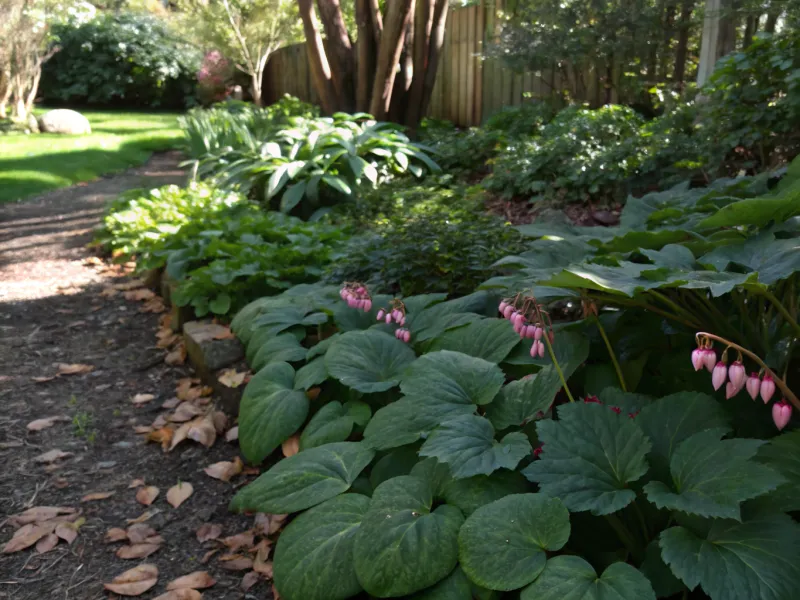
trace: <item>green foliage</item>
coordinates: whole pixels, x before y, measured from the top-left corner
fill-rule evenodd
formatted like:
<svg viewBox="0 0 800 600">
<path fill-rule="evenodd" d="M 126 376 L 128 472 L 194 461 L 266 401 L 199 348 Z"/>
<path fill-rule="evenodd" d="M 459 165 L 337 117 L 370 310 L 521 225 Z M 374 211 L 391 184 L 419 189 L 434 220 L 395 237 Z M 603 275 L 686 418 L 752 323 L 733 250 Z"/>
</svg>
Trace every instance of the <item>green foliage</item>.
<svg viewBox="0 0 800 600">
<path fill-rule="evenodd" d="M 54 26 L 53 34 L 60 49 L 43 67 L 41 90 L 47 102 L 78 104 L 172 108 L 184 108 L 196 105 L 195 76 L 201 57 L 199 50 L 180 39 L 169 27 L 166 21 L 153 15 L 122 12 L 103 14 L 89 21 L 78 24 L 64 23 Z"/>
</svg>

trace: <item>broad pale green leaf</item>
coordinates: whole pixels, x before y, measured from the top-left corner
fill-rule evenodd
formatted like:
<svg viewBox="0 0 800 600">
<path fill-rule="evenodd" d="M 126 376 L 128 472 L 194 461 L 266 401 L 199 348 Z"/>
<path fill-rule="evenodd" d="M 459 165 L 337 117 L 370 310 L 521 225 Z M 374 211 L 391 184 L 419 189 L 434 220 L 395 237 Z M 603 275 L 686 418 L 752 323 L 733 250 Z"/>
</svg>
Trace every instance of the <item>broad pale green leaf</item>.
<svg viewBox="0 0 800 600">
<path fill-rule="evenodd" d="M 344 334 L 333 343 L 325 356 L 325 363 L 329 373 L 345 385 L 365 393 L 370 393 L 388 390 L 400 383 L 400 375 L 415 359 L 414 352 L 404 343 L 389 334 L 375 330 L 353 331 Z"/>
<path fill-rule="evenodd" d="M 797 583 L 800 579 L 800 526 L 789 517 L 781 513 L 756 518 L 742 523 L 731 520 L 715 520 L 706 536 L 701 538 L 685 527 L 673 527 L 661 533 L 660 540 L 663 559 L 675 574 L 693 591 L 699 584 L 711 600 L 794 600 L 797 596 Z"/>
<path fill-rule="evenodd" d="M 442 499 L 446 488 L 453 480 L 451 476 L 449 466 L 438 461 L 434 458 L 425 458 L 412 467 L 410 475 L 424 480 L 430 485 L 434 499 Z"/>
<path fill-rule="evenodd" d="M 293 389 L 295 376 L 295 371 L 293 367 L 287 363 L 283 362 L 275 362 L 270 364 L 262 369 L 252 377 L 244 389 L 242 401 L 251 396 L 268 396 L 274 392 L 280 390 L 289 390 Z"/>
<path fill-rule="evenodd" d="M 448 298 L 446 293 L 431 293 L 429 294 L 423 294 L 407 297 L 402 299 L 404 305 L 408 314 L 417 314 L 429 307 L 444 301 Z"/>
<path fill-rule="evenodd" d="M 339 333 L 334 333 L 333 335 L 319 342 L 310 348 L 307 353 L 306 358 L 309 361 L 318 356 L 324 355 L 332 344 L 343 334 Z"/>
<path fill-rule="evenodd" d="M 319 410 L 310 420 L 303 430 L 300 439 L 300 449 L 303 450 L 335 442 L 341 442 L 347 440 L 352 430 L 354 424 L 353 420 L 341 403 L 334 401 L 324 405 Z"/>
<path fill-rule="evenodd" d="M 648 466 L 645 456 L 650 449 L 650 442 L 635 422 L 626 415 L 618 415 L 606 406 L 593 403 L 586 404 L 578 402 L 560 406 L 557 410 L 559 421 L 545 420 L 537 422 L 538 439 L 543 443 L 543 451 L 538 460 L 530 464 L 522 473 L 529 479 L 540 484 L 540 493 L 561 499 L 570 511 L 590 511 L 596 515 L 610 514 L 630 504 L 635 498 L 635 493 L 627 484 L 639 479 L 647 472 Z"/>
<path fill-rule="evenodd" d="M 611 266 L 588 263 L 571 267 L 555 275 L 547 281 L 541 283 L 556 287 L 573 288 L 595 290 L 613 294 L 618 294 L 632 297 L 637 293 L 660 287 L 666 281 L 667 269 L 659 269 L 654 265 L 646 265 L 625 261 L 620 261 L 619 266 Z"/>
<path fill-rule="evenodd" d="M 698 228 L 715 228 L 748 225 L 763 227 L 771 221 L 781 223 L 800 212 L 800 192 L 789 188 L 772 198 L 754 198 L 746 199 L 727 205 L 714 214 L 699 223 Z"/>
<path fill-rule="evenodd" d="M 722 406 L 713 398 L 705 394 L 690 392 L 682 392 L 664 397 L 643 408 L 635 420 L 652 443 L 652 450 L 648 458 L 652 468 L 652 475 L 665 482 L 670 481 L 669 467 L 672 456 L 679 444 L 696 433 L 708 429 L 728 427 L 729 418 Z"/>
<path fill-rule="evenodd" d="M 647 547 L 645 553 L 645 558 L 640 568 L 641 572 L 647 577 L 651 584 L 655 593 L 658 598 L 670 597 L 682 591 L 685 587 L 681 581 L 677 579 L 670 569 L 664 562 L 661 555 L 661 550 L 657 540 L 653 540 Z"/>
<path fill-rule="evenodd" d="M 532 449 L 526 435 L 520 432 L 509 433 L 499 442 L 494 439 L 494 430 L 490 422 L 484 417 L 472 415 L 455 418 L 444 422 L 425 442 L 419 452 L 420 456 L 434 457 L 449 466 L 453 477 L 458 479 L 480 475 L 487 475 L 501 468 L 513 470 L 522 459 L 530 455 Z"/>
<path fill-rule="evenodd" d="M 662 481 L 652 481 L 644 487 L 648 499 L 660 508 L 681 511 L 706 517 L 730 518 L 740 520 L 740 503 L 772 490 L 785 481 L 779 474 L 767 467 L 751 460 L 763 444 L 762 440 L 733 439 L 721 440 L 727 429 L 713 429 L 697 433 L 681 443 L 672 456 L 671 465 L 672 485 L 668 487 Z"/>
<path fill-rule="evenodd" d="M 457 507 L 467 516 L 471 515 L 474 511 L 483 506 L 510 495 L 515 494 L 521 494 L 533 491 L 533 486 L 517 471 L 500 470 L 495 472 L 488 476 L 482 475 L 461 479 L 455 479 L 448 481 L 444 488 L 443 496 L 447 503 Z"/>
<path fill-rule="evenodd" d="M 372 460 L 375 452 L 358 442 L 337 442 L 306 450 L 280 461 L 237 494 L 231 502 L 231 510 L 279 514 L 296 512 L 317 505 L 346 491 L 361 472 Z"/>
<path fill-rule="evenodd" d="M 356 400 L 351 400 L 344 403 L 344 408 L 348 415 L 352 418 L 355 425 L 359 427 L 365 427 L 369 422 L 372 416 L 372 409 L 367 403 Z"/>
<path fill-rule="evenodd" d="M 477 407 L 470 402 L 446 401 L 435 400 L 425 396 L 406 396 L 380 409 L 375 413 L 364 431 L 364 442 L 377 450 L 385 450 L 413 443 L 425 436 L 445 420 L 455 417 L 474 413 Z"/>
<path fill-rule="evenodd" d="M 429 484 L 424 480 L 411 476 L 402 476 L 385 481 L 375 490 L 369 509 L 356 536 L 353 557 L 359 582 L 370 594 L 380 597 L 395 597 L 410 594 L 431 586 L 445 578 L 455 568 L 458 558 L 458 531 L 464 521 L 463 516 L 457 508 L 445 504 L 433 510 L 433 495 Z"/>
<path fill-rule="evenodd" d="M 786 482 L 764 497 L 757 500 L 759 506 L 767 505 L 777 511 L 800 511 L 800 431 L 796 430 L 771 439 L 764 445 L 760 447 L 756 457 L 757 461 L 775 470 L 785 478 Z"/>
<path fill-rule="evenodd" d="M 264 329 L 272 335 L 276 335 L 281 332 L 292 327 L 299 326 L 307 327 L 324 323 L 328 320 L 328 316 L 324 313 L 320 312 L 311 312 L 311 308 L 307 306 L 285 306 L 267 311 L 254 320 L 254 325 L 260 329 Z"/>
<path fill-rule="evenodd" d="M 490 403 L 501 387 L 505 378 L 500 368 L 493 363 L 458 352 L 443 350 L 426 354 L 413 362 L 403 375 L 401 389 L 405 395 L 424 397 L 436 402 L 466 404 L 468 403 L 481 405 Z"/>
<path fill-rule="evenodd" d="M 362 589 L 356 577 L 352 556 L 355 535 L 370 503 L 370 498 L 359 494 L 349 493 L 331 499 L 305 512 L 292 521 L 280 534 L 274 556 L 274 580 L 281 597 L 287 600 L 343 600 L 359 593 Z"/>
<path fill-rule="evenodd" d="M 244 394 L 241 402 L 239 414 L 239 442 L 243 454 L 250 462 L 260 463 L 302 426 L 309 412 L 309 401 L 304 392 L 284 389 L 278 389 L 268 394 Z"/>
<path fill-rule="evenodd" d="M 433 586 L 413 595 L 409 600 L 473 600 L 472 585 L 460 567 L 456 567 L 449 576 Z"/>
<path fill-rule="evenodd" d="M 300 343 L 295 336 L 289 333 L 282 333 L 263 344 L 256 354 L 251 364 L 251 368 L 256 372 L 272 362 L 295 362 L 305 359 L 307 351 Z"/>
<path fill-rule="evenodd" d="M 655 600 L 656 596 L 647 578 L 633 566 L 619 562 L 611 564 L 600 577 L 588 562 L 577 556 L 561 555 L 548 560 L 542 573 L 537 580 L 523 590 L 520 596 L 521 600 Z"/>
<path fill-rule="evenodd" d="M 646 249 L 640 250 L 643 254 L 653 261 L 654 265 L 690 270 L 694 268 L 695 264 L 695 258 L 691 251 L 684 246 L 677 244 L 669 244 L 658 250 Z"/>
<path fill-rule="evenodd" d="M 470 323 L 463 327 L 447 331 L 433 340 L 429 351 L 444 350 L 453 350 L 494 363 L 500 363 L 520 341 L 519 335 L 515 333 L 511 324 L 504 319 L 484 319 Z"/>
<path fill-rule="evenodd" d="M 307 390 L 312 387 L 320 384 L 327 380 L 329 376 L 323 356 L 319 356 L 302 367 L 296 372 L 295 387 L 297 389 Z"/>
<path fill-rule="evenodd" d="M 536 418 L 539 413 L 545 413 L 549 409 L 562 385 L 558 374 L 551 365 L 542 369 L 537 373 L 509 383 L 503 387 L 497 397 L 486 409 L 486 416 L 499 431 L 512 426 L 520 426 Z"/>
<path fill-rule="evenodd" d="M 247 345 L 251 334 L 250 329 L 255 319 L 260 315 L 262 311 L 274 301 L 272 297 L 264 297 L 251 302 L 241 309 L 231 321 L 231 329 L 242 342 Z"/>
<path fill-rule="evenodd" d="M 569 512 L 559 500 L 538 494 L 517 494 L 508 496 L 478 509 L 466 520 L 459 533 L 459 557 L 461 566 L 471 580 L 484 587 L 495 590 L 510 591 L 524 586 L 536 579 L 545 567 L 546 559 L 545 551 L 558 551 L 565 545 L 570 535 Z"/>
</svg>

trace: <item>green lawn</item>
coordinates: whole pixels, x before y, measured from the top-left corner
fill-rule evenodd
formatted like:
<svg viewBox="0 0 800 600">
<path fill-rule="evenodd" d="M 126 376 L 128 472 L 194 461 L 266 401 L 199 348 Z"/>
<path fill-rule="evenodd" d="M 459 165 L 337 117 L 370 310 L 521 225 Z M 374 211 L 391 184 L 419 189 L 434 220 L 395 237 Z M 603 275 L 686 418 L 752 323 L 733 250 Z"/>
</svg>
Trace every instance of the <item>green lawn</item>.
<svg viewBox="0 0 800 600">
<path fill-rule="evenodd" d="M 165 113 L 81 111 L 91 122 L 92 135 L 72 136 L 52 134 L 15 134 L 0 135 L 0 203 L 18 200 L 27 196 L 97 178 L 101 175 L 122 170 L 144 163 L 154 151 L 176 148 L 182 142 L 182 134 L 177 123 L 178 115 Z"/>
</svg>

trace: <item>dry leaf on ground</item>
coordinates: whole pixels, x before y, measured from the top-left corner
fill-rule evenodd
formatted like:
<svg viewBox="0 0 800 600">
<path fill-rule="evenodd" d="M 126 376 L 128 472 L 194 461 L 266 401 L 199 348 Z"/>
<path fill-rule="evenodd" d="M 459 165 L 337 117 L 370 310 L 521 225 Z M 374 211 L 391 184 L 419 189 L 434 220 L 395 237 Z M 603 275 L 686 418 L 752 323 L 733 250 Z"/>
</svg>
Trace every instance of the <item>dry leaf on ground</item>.
<svg viewBox="0 0 800 600">
<path fill-rule="evenodd" d="M 141 405 L 149 402 L 155 399 L 155 395 L 147 393 L 140 393 L 135 395 L 132 399 L 132 403 L 136 405 Z"/>
<path fill-rule="evenodd" d="M 192 401 L 204 396 L 212 395 L 213 391 L 212 387 L 200 385 L 200 380 L 195 378 L 182 378 L 178 383 L 176 390 L 176 396 L 180 399 L 186 401 Z"/>
<path fill-rule="evenodd" d="M 219 564 L 223 569 L 236 571 L 247 570 L 252 569 L 253 561 L 248 557 L 238 554 L 226 554 L 219 558 L 220 563 Z"/>
<path fill-rule="evenodd" d="M 119 548 L 116 553 L 116 557 L 123 559 L 138 559 L 146 557 L 161 549 L 161 544 L 151 543 L 137 543 L 139 544 L 126 545 Z"/>
<path fill-rule="evenodd" d="M 110 543 L 127 540 L 128 538 L 127 532 L 123 529 L 119 528 L 110 528 L 106 533 L 104 539 L 106 543 Z"/>
<path fill-rule="evenodd" d="M 120 595 L 127 596 L 137 596 L 142 594 L 150 589 L 156 584 L 158 577 L 158 569 L 155 565 L 149 564 L 143 564 L 125 572 L 113 579 L 110 584 L 104 584 L 105 589 Z"/>
<path fill-rule="evenodd" d="M 162 403 L 162 408 L 167 409 L 173 409 L 178 406 L 181 402 L 179 398 L 175 397 L 172 397 Z"/>
<path fill-rule="evenodd" d="M 255 571 L 250 571 L 244 575 L 240 584 L 240 589 L 244 592 L 246 592 L 254 586 L 259 581 L 260 577 L 259 573 Z"/>
<path fill-rule="evenodd" d="M 172 351 L 166 354 L 165 359 L 165 363 L 172 366 L 178 365 L 182 365 L 185 361 L 186 357 L 186 351 L 185 346 L 182 342 Z"/>
<path fill-rule="evenodd" d="M 212 586 L 217 582 L 207 571 L 196 571 L 189 574 L 177 578 L 167 585 L 167 590 L 175 590 L 184 588 L 197 589 L 204 589 Z"/>
<path fill-rule="evenodd" d="M 237 441 L 239 436 L 239 430 L 238 425 L 229 430 L 225 435 L 225 441 L 230 442 Z"/>
<path fill-rule="evenodd" d="M 137 425 L 133 427 L 135 433 L 138 434 L 148 434 L 152 432 L 153 431 L 152 426 Z"/>
<path fill-rule="evenodd" d="M 172 590 L 158 596 L 152 600 L 202 600 L 202 594 L 196 590 L 189 588 L 181 588 L 183 589 Z"/>
<path fill-rule="evenodd" d="M 139 288 L 141 289 L 128 290 L 123 294 L 125 299 L 129 301 L 140 301 L 149 300 L 155 297 L 155 293 L 153 291 L 146 288 Z"/>
<path fill-rule="evenodd" d="M 158 340 L 156 345 L 158 348 L 165 349 L 171 346 L 180 339 L 178 335 L 169 330 L 162 336 L 160 331 L 157 335 Z"/>
<path fill-rule="evenodd" d="M 34 461 L 38 463 L 52 463 L 58 460 L 63 459 L 69 457 L 74 454 L 70 452 L 64 452 L 58 449 L 54 449 L 44 453 L 34 458 Z"/>
<path fill-rule="evenodd" d="M 56 547 L 59 541 L 59 537 L 52 533 L 43 537 L 38 541 L 36 545 L 36 549 L 37 553 L 42 554 L 50 551 Z"/>
<path fill-rule="evenodd" d="M 206 447 L 210 447 L 214 444 L 217 434 L 212 415 L 207 415 L 191 422 L 191 426 L 186 434 L 188 438 L 202 444 Z"/>
<path fill-rule="evenodd" d="M 243 547 L 247 547 L 248 549 L 254 545 L 254 533 L 251 531 L 246 531 L 220 540 L 224 545 L 228 547 L 231 552 L 234 552 Z"/>
<path fill-rule="evenodd" d="M 36 383 L 42 383 L 52 381 L 54 380 L 59 376 L 56 375 L 52 376 L 38 376 L 30 377 L 32 378 L 30 379 Z"/>
<path fill-rule="evenodd" d="M 127 539 L 133 544 L 145 542 L 147 540 L 157 535 L 156 530 L 149 526 L 143 523 L 137 523 L 128 527 L 126 534 Z"/>
<path fill-rule="evenodd" d="M 48 428 L 52 426 L 57 422 L 64 421 L 69 421 L 69 418 L 65 416 L 54 416 L 45 418 L 37 419 L 27 424 L 28 431 L 40 431 L 44 429 Z"/>
<path fill-rule="evenodd" d="M 217 340 L 232 339 L 236 337 L 234 333 L 228 328 L 214 335 L 212 339 Z"/>
<path fill-rule="evenodd" d="M 13 553 L 29 547 L 36 543 L 42 538 L 52 532 L 52 528 L 31 524 L 27 524 L 16 531 L 11 539 L 4 546 L 2 552 L 5 554 Z"/>
<path fill-rule="evenodd" d="M 274 583 L 271 586 L 272 599 L 275 600 L 281 600 L 281 597 Z"/>
<path fill-rule="evenodd" d="M 136 495 L 136 500 L 141 504 L 149 507 L 159 494 L 159 489 L 154 486 L 147 486 L 149 487 L 138 488 Z"/>
<path fill-rule="evenodd" d="M 214 478 L 227 482 L 233 477 L 241 472 L 244 465 L 238 456 L 232 461 L 223 461 L 212 464 L 204 470 L 206 474 Z"/>
<path fill-rule="evenodd" d="M 196 532 L 197 541 L 201 543 L 211 540 L 216 540 L 222 533 L 222 525 L 210 523 L 205 523 L 200 526 Z"/>
<path fill-rule="evenodd" d="M 174 436 L 175 432 L 171 427 L 164 427 L 147 433 L 146 440 L 149 442 L 159 443 L 165 451 L 169 449 Z"/>
<path fill-rule="evenodd" d="M 142 523 L 148 520 L 157 514 L 161 512 L 159 509 L 152 509 L 146 511 L 136 518 L 132 519 L 128 519 L 125 521 L 129 524 L 135 524 Z"/>
<path fill-rule="evenodd" d="M 69 544 L 72 544 L 78 535 L 78 531 L 85 522 L 85 518 L 82 517 L 74 523 L 62 523 L 58 524 L 55 530 L 55 534 Z"/>
<path fill-rule="evenodd" d="M 142 279 L 134 278 L 118 284 L 113 284 L 111 287 L 116 290 L 122 291 L 126 291 L 144 287 L 145 283 Z"/>
<path fill-rule="evenodd" d="M 37 522 L 50 520 L 60 516 L 77 516 L 76 509 L 68 507 L 61 507 L 42 506 L 38 507 L 33 507 L 13 516 L 9 518 L 9 523 L 17 527 L 28 524 Z"/>
<path fill-rule="evenodd" d="M 145 485 L 145 483 L 144 479 L 139 478 L 135 478 L 137 479 L 132 480 L 128 487 L 129 489 L 132 488 L 140 487 Z"/>
<path fill-rule="evenodd" d="M 283 442 L 281 446 L 282 447 L 282 451 L 285 457 L 291 457 L 299 452 L 299 435 L 295 434 Z"/>
<path fill-rule="evenodd" d="M 88 373 L 94 370 L 94 366 L 86 364 L 74 364 L 58 363 L 57 366 L 60 375 L 66 375 L 83 374 Z"/>
<path fill-rule="evenodd" d="M 169 420 L 180 423 L 188 421 L 202 414 L 203 410 L 189 402 L 182 402 L 177 408 L 173 414 L 169 416 Z"/>
<path fill-rule="evenodd" d="M 173 508 L 177 508 L 193 494 L 193 486 L 187 482 L 181 482 L 170 488 L 166 495 L 166 500 Z"/>
<path fill-rule="evenodd" d="M 280 531 L 284 523 L 288 517 L 288 514 L 271 514 L 270 517 L 269 527 L 268 532 L 270 535 Z"/>
<path fill-rule="evenodd" d="M 246 372 L 238 372 L 234 369 L 227 369 L 218 377 L 218 381 L 224 385 L 231 388 L 237 388 L 243 384 L 248 373 Z"/>
<path fill-rule="evenodd" d="M 110 491 L 106 492 L 97 492 L 91 493 L 86 495 L 81 498 L 81 502 L 86 502 L 90 501 L 103 500 L 108 498 L 114 495 L 115 491 Z"/>
<path fill-rule="evenodd" d="M 212 557 L 220 551 L 220 550 L 221 549 L 217 548 L 209 551 L 201 558 L 199 562 L 202 564 L 207 564 Z"/>
</svg>

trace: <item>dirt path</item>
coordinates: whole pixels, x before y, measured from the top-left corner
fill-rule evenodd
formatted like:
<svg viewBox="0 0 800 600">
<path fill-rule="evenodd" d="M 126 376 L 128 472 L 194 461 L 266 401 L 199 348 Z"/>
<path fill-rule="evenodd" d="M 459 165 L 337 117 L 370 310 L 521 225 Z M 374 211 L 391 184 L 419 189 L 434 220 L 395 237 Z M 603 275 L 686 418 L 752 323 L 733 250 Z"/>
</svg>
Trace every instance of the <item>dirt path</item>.
<svg viewBox="0 0 800 600">
<path fill-rule="evenodd" d="M 71 545 L 63 541 L 42 555 L 33 547 L 0 556 L 0 599 L 68 600 L 116 597 L 102 588 L 117 575 L 146 561 L 159 567 L 158 584 L 138 598 L 153 598 L 165 592 L 168 581 L 196 570 L 207 570 L 218 582 L 203 595 L 206 599 L 269 598 L 268 583 L 260 582 L 246 594 L 239 590 L 244 571 L 228 570 L 218 559 L 226 548 L 204 565 L 200 562 L 207 551 L 221 546 L 216 541 L 198 542 L 195 531 L 206 522 L 222 524 L 222 537 L 240 533 L 253 525 L 253 518 L 230 515 L 226 507 L 235 487 L 245 482 L 241 475 L 228 484 L 208 476 L 203 469 L 214 462 L 233 460 L 239 448 L 220 439 L 209 449 L 188 440 L 166 454 L 155 444 L 145 444 L 132 427 L 149 424 L 164 411 L 161 404 L 175 397 L 178 381 L 189 374 L 189 368 L 168 366 L 163 361 L 165 351 L 155 346 L 159 315 L 139 312 L 140 303 L 126 301 L 121 293 L 109 298 L 99 292 L 126 280 L 91 259 L 85 247 L 108 199 L 129 188 L 156 186 L 183 181 L 176 154 L 157 155 L 145 166 L 89 184 L 56 191 L 26 203 L 0 206 L 0 470 L 0 546 L 10 540 L 16 529 L 6 517 L 33 507 L 51 506 L 77 509 L 85 520 Z M 148 509 L 152 515 L 144 524 L 151 526 L 163 540 L 158 551 L 144 559 L 123 560 L 115 554 L 123 542 L 108 544 L 103 538 L 111 527 L 125 528 Z M 176 509 L 164 500 L 168 489 L 180 482 L 191 482 L 195 493 Z M 128 487 L 136 478 L 160 489 L 159 496 L 149 508 L 136 501 L 137 488 Z M 58 373 L 57 363 L 92 365 L 91 372 L 35 381 Z M 48 417 L 64 417 L 42 431 L 28 431 L 29 422 Z M 54 449 L 68 454 L 51 462 L 36 459 Z M 130 401 L 137 394 L 152 394 L 154 399 L 138 407 Z M 108 499 L 82 501 L 87 493 L 114 492 Z"/>
</svg>

